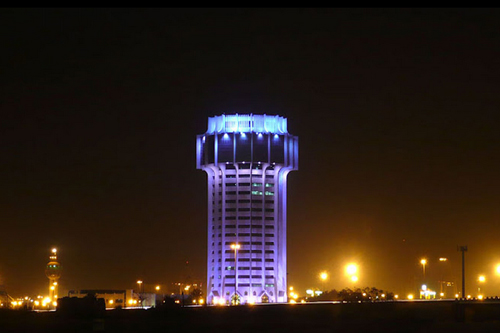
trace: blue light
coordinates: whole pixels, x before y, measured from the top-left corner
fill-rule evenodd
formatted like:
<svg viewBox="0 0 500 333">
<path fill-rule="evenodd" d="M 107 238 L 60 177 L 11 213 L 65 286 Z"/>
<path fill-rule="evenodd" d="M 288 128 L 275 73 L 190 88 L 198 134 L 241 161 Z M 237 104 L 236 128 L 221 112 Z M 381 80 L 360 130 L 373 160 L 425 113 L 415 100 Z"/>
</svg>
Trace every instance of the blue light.
<svg viewBox="0 0 500 333">
<path fill-rule="evenodd" d="M 229 135 L 226 133 L 224 133 L 223 138 L 224 140 L 228 140 L 229 139 Z"/>
<path fill-rule="evenodd" d="M 242 132 L 240 134 L 242 139 L 246 139 L 246 134 Z"/>
<path fill-rule="evenodd" d="M 280 116 L 245 114 L 234 114 L 232 115 L 224 115 L 212 117 L 209 118 L 208 128 L 206 134 L 223 133 L 245 132 L 248 133 L 258 133 L 287 134 L 287 119 Z"/>
<path fill-rule="evenodd" d="M 205 143 L 206 137 L 204 136 L 203 135 L 202 142 Z"/>
<path fill-rule="evenodd" d="M 262 139 L 263 135 L 262 137 L 262 133 L 258 133 L 258 138 L 261 139 Z"/>
<path fill-rule="evenodd" d="M 275 134 L 274 137 L 275 140 L 279 139 L 279 138 L 278 134 Z"/>
</svg>

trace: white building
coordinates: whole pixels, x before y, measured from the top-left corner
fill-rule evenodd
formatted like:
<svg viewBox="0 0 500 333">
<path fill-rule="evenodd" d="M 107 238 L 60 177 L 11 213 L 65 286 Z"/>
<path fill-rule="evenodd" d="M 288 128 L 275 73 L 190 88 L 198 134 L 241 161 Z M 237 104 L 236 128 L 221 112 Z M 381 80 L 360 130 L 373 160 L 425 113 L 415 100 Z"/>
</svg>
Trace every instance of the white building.
<svg viewBox="0 0 500 333">
<path fill-rule="evenodd" d="M 286 209 L 287 176 L 290 171 L 298 169 L 298 137 L 290 135 L 287 131 L 287 119 L 279 116 L 259 115 L 242 114 L 209 117 L 207 133 L 197 136 L 197 168 L 205 171 L 208 176 L 208 233 L 207 304 L 287 302 Z"/>
</svg>

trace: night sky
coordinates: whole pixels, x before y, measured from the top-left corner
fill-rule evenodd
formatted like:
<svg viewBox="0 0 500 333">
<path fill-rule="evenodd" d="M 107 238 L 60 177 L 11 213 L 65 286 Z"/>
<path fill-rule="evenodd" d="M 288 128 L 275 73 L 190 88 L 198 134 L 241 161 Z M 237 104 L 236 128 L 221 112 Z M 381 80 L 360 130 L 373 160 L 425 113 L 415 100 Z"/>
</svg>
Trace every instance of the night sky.
<svg viewBox="0 0 500 333">
<path fill-rule="evenodd" d="M 358 286 L 372 286 L 403 293 L 423 282 L 420 258 L 427 257 L 426 281 L 431 288 L 439 290 L 438 279 L 454 280 L 460 289 L 460 255 L 456 245 L 467 245 L 467 288 L 473 293 L 479 273 L 487 276 L 486 293 L 500 295 L 500 276 L 494 276 L 494 265 L 500 262 L 500 125 L 500 9 L 46 9 L 1 9 L 0 14 L 0 108 L 1 112 L 0 151 L 0 282 L 12 296 L 47 294 L 48 280 L 43 273 L 51 247 L 57 247 L 63 268 L 60 293 L 72 289 L 110 288 L 135 288 L 139 278 L 150 284 L 179 282 L 189 278 L 206 282 L 207 183 L 205 173 L 195 168 L 195 138 L 206 131 L 208 116 L 236 113 L 276 114 L 288 118 L 288 131 L 299 138 L 299 170 L 288 175 L 288 281 L 303 295 L 306 288 L 321 286 L 318 276 L 323 269 L 331 273 L 326 288 L 352 287 L 342 271 L 345 264 L 353 261 L 361 265 Z M 445 264 L 437 262 L 439 257 L 450 258 Z"/>
</svg>

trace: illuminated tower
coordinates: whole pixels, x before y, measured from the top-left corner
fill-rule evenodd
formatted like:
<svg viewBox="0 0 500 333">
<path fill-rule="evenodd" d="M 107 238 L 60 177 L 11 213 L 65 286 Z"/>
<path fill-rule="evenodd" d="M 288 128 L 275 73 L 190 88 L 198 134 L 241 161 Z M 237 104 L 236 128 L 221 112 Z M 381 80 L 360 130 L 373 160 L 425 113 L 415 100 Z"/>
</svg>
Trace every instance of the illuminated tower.
<svg viewBox="0 0 500 333">
<path fill-rule="evenodd" d="M 197 168 L 205 171 L 208 176 L 208 235 L 207 300 L 208 304 L 233 302 L 244 303 L 287 302 L 286 230 L 286 208 L 287 176 L 290 171 L 298 169 L 298 137 L 290 135 L 287 131 L 287 119 L 279 116 L 243 114 L 209 117 L 207 133 L 197 136 Z"/>
<path fill-rule="evenodd" d="M 49 286 L 49 296 L 51 303 L 55 305 L 54 303 L 57 302 L 58 294 L 58 279 L 60 279 L 62 266 L 60 264 L 57 260 L 57 249 L 53 248 L 49 257 L 49 261 L 46 266 L 45 273 L 49 280 L 50 281 Z"/>
</svg>

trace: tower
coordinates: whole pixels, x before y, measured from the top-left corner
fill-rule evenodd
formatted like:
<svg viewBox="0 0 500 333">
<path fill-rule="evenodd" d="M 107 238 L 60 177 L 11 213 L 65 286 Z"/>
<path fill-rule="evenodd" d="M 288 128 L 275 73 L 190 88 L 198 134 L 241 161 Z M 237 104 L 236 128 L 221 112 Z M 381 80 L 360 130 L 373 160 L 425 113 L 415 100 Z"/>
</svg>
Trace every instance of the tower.
<svg viewBox="0 0 500 333">
<path fill-rule="evenodd" d="M 49 283 L 49 297 L 52 304 L 53 305 L 57 304 L 58 292 L 58 280 L 61 275 L 62 266 L 60 264 L 57 260 L 57 249 L 53 248 L 49 257 L 49 261 L 46 266 L 45 273 L 50 282 Z"/>
<path fill-rule="evenodd" d="M 287 132 L 287 119 L 279 116 L 244 114 L 209 117 L 207 133 L 197 136 L 197 168 L 206 171 L 208 178 L 208 243 L 207 278 L 207 304 L 287 302 L 286 198 L 287 192 L 287 176 L 290 171 L 298 169 L 298 137 L 291 135 Z"/>
</svg>

